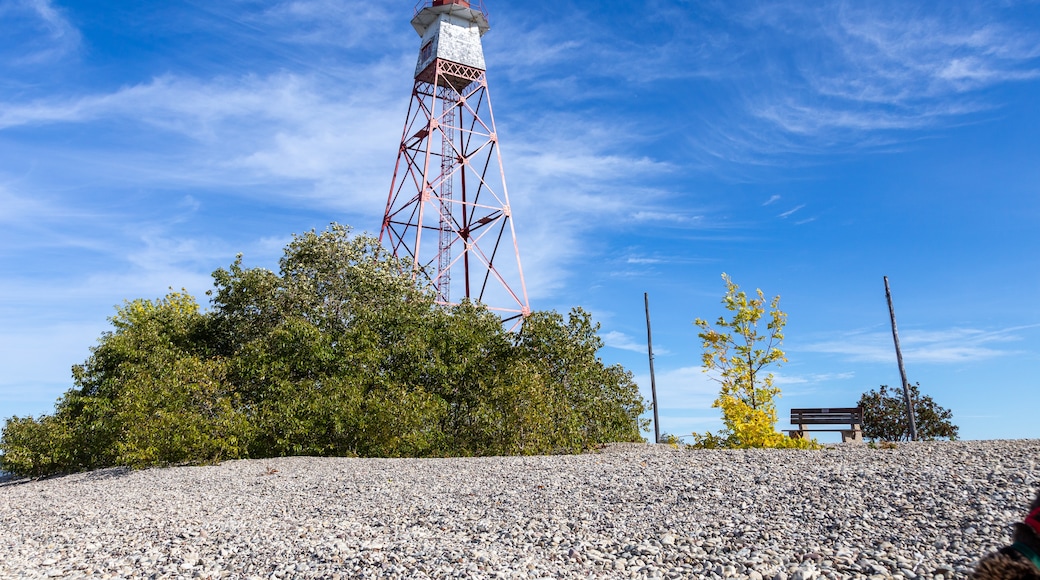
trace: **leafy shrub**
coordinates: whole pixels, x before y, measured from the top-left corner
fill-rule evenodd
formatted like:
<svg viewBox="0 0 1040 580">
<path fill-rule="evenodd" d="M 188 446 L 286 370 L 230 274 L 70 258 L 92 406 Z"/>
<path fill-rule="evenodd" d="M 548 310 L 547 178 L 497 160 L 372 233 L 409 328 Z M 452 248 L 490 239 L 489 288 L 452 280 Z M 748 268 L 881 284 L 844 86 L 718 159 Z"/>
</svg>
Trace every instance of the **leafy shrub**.
<svg viewBox="0 0 1040 580">
<path fill-rule="evenodd" d="M 774 399 L 780 395 L 780 389 L 773 384 L 773 374 L 765 370 L 787 360 L 780 347 L 784 337 L 783 330 L 786 323 L 786 314 L 778 308 L 780 297 L 776 296 L 768 304 L 761 289 L 756 291 L 757 297 L 749 297 L 728 275 L 722 274 L 727 289 L 721 303 L 733 314 L 731 319 L 720 316 L 713 326 L 699 317 L 694 323 L 701 330 L 703 371 L 716 373 L 711 379 L 720 384 L 720 393 L 713 406 L 722 410 L 725 429 L 717 433 L 694 434 L 693 448 L 753 448 L 758 447 L 815 448 L 819 445 L 812 439 L 793 439 L 775 430 L 777 416 Z M 766 314 L 767 303 L 769 309 L 765 332 L 759 332 L 759 323 Z"/>
<path fill-rule="evenodd" d="M 863 408 L 863 436 L 871 440 L 894 441 L 909 441 L 910 435 L 902 389 L 890 389 L 885 385 L 881 385 L 878 390 L 872 390 L 862 395 L 858 405 Z M 909 387 L 910 395 L 912 400 L 918 439 L 927 441 L 942 439 L 957 440 L 959 428 L 952 423 L 952 412 L 936 404 L 930 396 L 920 396 L 919 383 Z"/>
<path fill-rule="evenodd" d="M 72 446 L 70 428 L 53 415 L 45 415 L 37 419 L 31 417 L 21 418 L 17 416 L 7 419 L 0 441 L 0 446 L 3 450 L 2 463 L 3 469 L 19 475 L 36 477 L 67 470 L 71 464 Z"/>
<path fill-rule="evenodd" d="M 8 420 L 0 437 L 0 468 L 22 475 L 41 475 L 118 465 L 140 466 L 293 455 L 428 456 L 575 452 L 611 441 L 639 441 L 644 403 L 630 373 L 619 366 L 607 366 L 595 355 L 603 345 L 589 314 L 577 307 L 566 318 L 554 312 L 533 312 L 517 335 L 505 331 L 499 318 L 482 306 L 466 302 L 449 308 L 435 305 L 432 290 L 416 286 L 408 272 L 371 237 L 350 235 L 349 228 L 333 224 L 326 232 L 293 236 L 276 272 L 243 267 L 240 255 L 228 268 L 215 271 L 210 310 L 203 313 L 192 296 L 176 291 L 159 300 L 132 300 L 119 308 L 86 362 L 73 368 L 74 386 L 58 402 L 53 416 Z"/>
</svg>

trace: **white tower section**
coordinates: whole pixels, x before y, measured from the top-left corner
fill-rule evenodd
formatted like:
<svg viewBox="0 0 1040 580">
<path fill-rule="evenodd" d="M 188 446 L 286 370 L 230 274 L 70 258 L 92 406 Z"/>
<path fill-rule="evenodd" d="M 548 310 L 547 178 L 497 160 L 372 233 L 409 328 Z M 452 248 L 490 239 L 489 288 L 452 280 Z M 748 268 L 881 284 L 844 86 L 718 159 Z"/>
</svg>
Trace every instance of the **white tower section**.
<svg viewBox="0 0 1040 580">
<path fill-rule="evenodd" d="M 483 13 L 470 7 L 468 2 L 439 2 L 434 0 L 429 7 L 423 9 L 412 19 L 411 24 L 422 38 L 420 53 L 415 72 L 416 78 L 438 58 L 481 70 L 486 70 L 480 39 L 489 29 L 488 21 Z"/>
</svg>

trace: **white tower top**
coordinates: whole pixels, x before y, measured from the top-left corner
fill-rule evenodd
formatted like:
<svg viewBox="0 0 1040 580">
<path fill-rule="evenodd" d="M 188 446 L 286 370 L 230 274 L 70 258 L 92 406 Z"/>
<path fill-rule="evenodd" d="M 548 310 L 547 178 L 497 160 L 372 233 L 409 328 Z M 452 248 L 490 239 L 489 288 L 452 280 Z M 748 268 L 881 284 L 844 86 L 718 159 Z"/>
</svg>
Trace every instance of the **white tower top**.
<svg viewBox="0 0 1040 580">
<path fill-rule="evenodd" d="M 420 0 L 421 7 L 411 22 L 415 30 L 423 38 L 415 73 L 416 78 L 436 59 L 441 59 L 481 70 L 486 70 L 480 38 L 490 29 L 486 14 L 481 10 L 470 5 L 480 3 L 463 0 Z"/>
</svg>

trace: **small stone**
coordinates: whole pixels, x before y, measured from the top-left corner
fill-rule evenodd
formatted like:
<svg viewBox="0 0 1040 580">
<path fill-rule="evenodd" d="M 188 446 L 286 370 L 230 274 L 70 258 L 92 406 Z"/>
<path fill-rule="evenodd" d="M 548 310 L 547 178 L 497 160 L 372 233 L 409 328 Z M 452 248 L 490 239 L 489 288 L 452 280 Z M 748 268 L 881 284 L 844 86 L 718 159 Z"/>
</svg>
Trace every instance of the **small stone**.
<svg viewBox="0 0 1040 580">
<path fill-rule="evenodd" d="M 130 471 L 111 477 L 91 472 L 0 487 L 0 517 L 7 533 L 0 578 L 56 575 L 93 577 L 309 578 L 402 577 L 533 577 L 733 578 L 792 580 L 856 577 L 950 580 L 971 575 L 971 563 L 993 548 L 990 537 L 1024 516 L 1023 491 L 1008 476 L 986 478 L 993 471 L 1011 475 L 1040 454 L 1038 441 L 908 443 L 882 453 L 863 447 L 837 446 L 818 453 L 783 453 L 766 450 L 696 452 L 635 445 L 627 450 L 569 456 L 380 460 L 306 457 Z M 279 477 L 256 478 L 271 463 L 278 465 Z"/>
</svg>

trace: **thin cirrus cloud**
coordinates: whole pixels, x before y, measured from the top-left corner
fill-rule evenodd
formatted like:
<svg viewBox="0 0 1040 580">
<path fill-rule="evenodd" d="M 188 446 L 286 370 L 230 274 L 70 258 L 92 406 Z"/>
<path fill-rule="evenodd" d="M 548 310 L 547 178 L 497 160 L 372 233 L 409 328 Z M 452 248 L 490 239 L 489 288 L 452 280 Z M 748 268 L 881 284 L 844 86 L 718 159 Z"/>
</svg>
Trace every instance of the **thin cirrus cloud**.
<svg viewBox="0 0 1040 580">
<path fill-rule="evenodd" d="M 712 419 L 717 420 L 718 414 L 711 406 L 713 401 L 718 397 L 719 387 L 699 366 L 685 366 L 656 372 L 654 377 L 661 410 L 666 413 L 688 413 L 695 410 L 700 413 L 711 415 Z M 650 375 L 636 375 L 636 381 L 641 385 L 650 386 Z M 643 392 L 648 401 L 650 392 Z"/>
<path fill-rule="evenodd" d="M 298 0 L 278 3 L 264 10 L 252 19 L 263 24 L 265 28 L 285 28 L 293 31 L 283 36 L 285 40 L 297 43 L 355 47 L 371 39 L 381 30 L 385 30 L 394 18 L 394 13 L 375 3 L 347 3 L 337 0 Z"/>
<path fill-rule="evenodd" d="M 646 354 L 648 351 L 648 345 L 640 339 L 636 339 L 622 332 L 616 331 L 610 331 L 602 334 L 602 338 L 606 346 L 628 351 Z M 671 354 L 670 350 L 655 345 L 653 354 L 662 356 Z"/>
<path fill-rule="evenodd" d="M 80 33 L 67 19 L 61 10 L 57 8 L 48 0 L 11 0 L 0 7 L 0 21 L 6 22 L 5 31 L 5 42 L 0 47 L 0 63 L 18 67 L 35 66 L 51 62 L 64 57 L 80 48 L 82 40 Z"/>
<path fill-rule="evenodd" d="M 91 171 L 108 174 L 112 164 L 119 164 L 118 179 L 141 187 L 206 186 L 210 191 L 260 188 L 260 195 L 281 197 L 285 201 L 307 200 L 313 207 L 349 209 L 354 216 L 376 216 L 382 208 L 379 192 L 385 192 L 406 104 L 403 98 L 387 101 L 388 87 L 400 74 L 398 63 L 379 61 L 359 65 L 352 78 L 368 80 L 341 85 L 314 73 L 283 72 L 267 75 L 249 74 L 237 77 L 197 78 L 168 74 L 108 91 L 96 90 L 4 104 L 0 111 L 0 129 L 52 126 L 87 127 L 136 126 L 139 130 L 129 132 L 132 148 L 116 145 L 74 149 L 77 163 L 68 163 L 67 180 Z M 672 167 L 644 156 L 635 157 L 603 147 L 603 136 L 619 129 L 557 116 L 549 120 L 557 130 L 544 132 L 522 124 L 507 136 L 506 163 L 526 167 L 526 171 L 510 181 L 522 195 L 513 195 L 529 282 L 541 295 L 560 287 L 569 270 L 566 264 L 582 255 L 582 234 L 591 226 L 586 218 L 591 211 L 606 219 L 621 219 L 631 211 L 632 186 L 648 175 L 672 172 Z M 177 171 L 163 170 L 163 158 L 177 158 Z M 552 224 L 539 223 L 535 216 L 551 209 Z M 311 14 L 300 8 L 296 16 Z"/>
<path fill-rule="evenodd" d="M 781 156 L 815 154 L 834 144 L 877 147 L 899 141 L 889 133 L 927 129 L 949 119 L 1000 105 L 976 93 L 985 88 L 1036 76 L 1037 35 L 980 8 L 968 17 L 937 13 L 911 19 L 889 6 L 857 7 L 835 1 L 809 5 L 793 2 L 756 5 L 740 11 L 709 4 L 704 9 L 726 25 L 701 41 L 692 32 L 707 25 L 678 7 L 669 14 L 666 33 L 657 45 L 624 53 L 629 60 L 652 57 L 654 70 L 685 71 L 699 82 L 727 82 L 737 97 L 702 139 L 715 158 L 754 164 Z M 313 204 L 378 213 L 382 189 L 405 106 L 402 98 L 388 104 L 384 96 L 401 71 L 396 44 L 394 58 L 352 62 L 351 87 L 327 82 L 319 73 L 246 74 L 238 77 L 190 78 L 169 74 L 108 91 L 1 104 L 0 127 L 129 122 L 160 134 L 174 134 L 190 141 L 190 146 L 163 145 L 186 162 L 168 179 L 248 187 L 273 179 L 285 197 L 310 200 Z M 555 115 L 550 110 L 532 125 L 515 118 L 503 129 L 507 165 L 526 168 L 524 176 L 512 177 L 516 208 L 551 207 L 570 237 L 530 234 L 535 243 L 576 246 L 594 215 L 599 219 L 671 222 L 677 225 L 700 225 L 703 216 L 687 216 L 647 207 L 645 194 L 636 213 L 631 189 L 647 177 L 689 170 L 645 154 L 635 155 L 606 144 L 659 138 L 660 130 L 640 125 L 638 118 L 598 123 L 585 114 Z M 528 31 L 523 19 L 498 23 L 498 33 L 519 39 L 508 47 L 529 59 L 499 49 L 500 70 L 514 81 L 531 77 L 550 78 L 556 67 L 591 58 L 579 71 L 603 71 L 620 56 L 604 44 L 602 16 L 582 12 Z M 289 42 L 356 47 L 367 30 L 384 29 L 395 11 L 370 6 L 346 14 L 342 5 L 326 0 L 299 0 L 248 11 L 240 18 Z M 44 0 L 16 4 L 49 31 L 50 43 L 79 37 L 60 12 Z M 792 62 L 780 63 L 775 55 L 742 47 L 782 43 Z M 140 179 L 162 179 L 164 174 L 124 151 L 128 164 L 141 163 Z M 730 73 L 697 71 L 708 62 L 740 62 Z M 660 75 L 635 75 L 625 86 L 659 82 Z M 330 38 L 330 30 L 343 24 L 346 41 Z M 552 256 L 552 251 L 533 248 L 533 255 Z M 159 155 L 158 136 L 148 147 Z M 760 82 L 741 82 L 752 75 Z M 96 156 L 111 157 L 111 149 Z"/>
<path fill-rule="evenodd" d="M 10 185 L 0 184 L 0 223 L 8 227 L 18 227 L 31 226 L 41 221 L 46 222 L 52 222 L 70 219 L 89 219 L 94 212 L 89 212 L 75 209 L 63 202 L 51 200 L 40 196 L 31 196 L 17 193 Z"/>
<path fill-rule="evenodd" d="M 720 97 L 720 102 L 694 103 L 689 112 L 698 129 L 690 143 L 701 169 L 725 174 L 727 164 L 768 167 L 810 162 L 813 157 L 867 150 L 885 151 L 968 118 L 999 109 L 1004 102 L 991 89 L 1037 78 L 1040 73 L 1040 33 L 1015 21 L 1012 2 L 1007 5 L 954 3 L 912 4 L 888 2 L 862 4 L 830 1 L 813 3 L 795 2 L 745 3 L 736 11 L 730 4 L 699 4 L 697 11 L 675 8 L 663 24 L 662 45 L 645 46 L 643 52 L 670 56 L 661 68 L 691 72 L 691 87 Z M 698 40 L 711 22 L 712 42 Z M 710 74 L 694 75 L 693 71 L 708 67 Z M 684 50 L 666 50 L 675 44 Z"/>
<path fill-rule="evenodd" d="M 789 40 L 791 21 L 813 21 L 819 26 L 796 29 L 801 33 L 816 31 L 814 42 L 797 41 L 802 48 L 794 51 L 794 65 L 776 85 L 770 100 L 781 105 L 758 105 L 751 113 L 788 132 L 835 139 L 838 131 L 864 132 L 919 129 L 938 125 L 946 120 L 1000 105 L 973 93 L 1000 84 L 1035 78 L 1040 70 L 1037 32 L 1005 22 L 993 22 L 1001 16 L 997 7 L 970 9 L 963 15 L 936 5 L 923 9 L 906 5 L 881 4 L 854 5 L 837 1 L 813 4 L 783 4 L 780 10 L 763 12 L 755 21 L 769 27 L 781 41 Z"/>
<path fill-rule="evenodd" d="M 493 21 L 492 31 L 485 43 L 485 56 L 488 61 L 490 74 L 497 76 L 502 75 L 512 82 L 534 83 L 533 87 L 549 89 L 558 86 L 553 76 L 544 74 L 546 68 L 567 64 L 584 51 L 586 42 L 579 33 L 577 40 L 573 31 L 569 33 L 562 29 L 544 27 L 528 28 L 522 23 L 507 21 L 501 25 Z M 496 36 L 512 39 L 509 43 L 495 41 Z"/>
<path fill-rule="evenodd" d="M 624 261 L 628 264 L 641 265 L 649 265 L 665 263 L 667 261 L 661 258 L 643 257 L 634 257 L 629 257 Z"/>
<path fill-rule="evenodd" d="M 673 210 L 662 209 L 660 210 L 640 210 L 632 214 L 632 220 L 639 222 L 660 222 L 683 226 L 698 225 L 704 225 L 705 216 L 701 214 L 693 214 L 680 210 Z"/>
<path fill-rule="evenodd" d="M 854 378 L 855 372 L 827 373 L 816 373 L 804 375 L 791 375 L 779 372 L 774 374 L 774 382 L 778 385 L 815 385 L 847 380 Z"/>
<path fill-rule="evenodd" d="M 548 297 L 574 275 L 573 262 L 588 258 L 588 247 L 605 225 L 626 223 L 641 212 L 647 212 L 636 218 L 675 221 L 677 214 L 655 209 L 655 204 L 662 203 L 670 194 L 657 188 L 653 180 L 676 173 L 676 166 L 641 155 L 634 155 L 620 147 L 616 138 L 609 137 L 626 129 L 620 125 L 571 114 L 550 113 L 527 124 L 508 114 L 498 127 L 503 141 L 502 151 L 525 275 L 533 298 Z M 697 219 L 679 214 L 684 223 L 696 225 Z"/>
<path fill-rule="evenodd" d="M 843 10 L 836 15 L 832 38 L 847 57 L 847 62 L 865 68 L 869 74 L 861 76 L 839 75 L 821 78 L 818 87 L 824 93 L 867 102 L 903 104 L 977 90 L 996 83 L 1020 81 L 1035 77 L 1038 71 L 1036 59 L 1040 54 L 1035 31 L 1017 26 L 1012 22 L 992 22 L 1000 15 L 994 12 L 930 15 L 911 19 L 900 10 L 880 12 L 872 5 L 855 10 Z"/>
<path fill-rule="evenodd" d="M 1030 325 L 994 330 L 959 328 L 932 331 L 914 330 L 903 330 L 900 334 L 900 345 L 904 357 L 919 363 L 964 363 L 981 361 L 1018 354 L 1022 350 L 1014 347 L 1014 343 L 1021 340 L 1020 331 L 1036 328 L 1040 325 Z M 852 332 L 843 334 L 832 340 L 820 341 L 800 346 L 801 351 L 840 355 L 853 362 L 890 362 L 893 355 L 893 339 L 890 332 Z"/>
<path fill-rule="evenodd" d="M 626 52 L 628 59 L 652 55 L 659 68 L 691 72 L 708 62 L 739 60 L 728 78 L 716 71 L 707 82 L 738 81 L 752 74 L 758 83 L 735 83 L 736 99 L 703 141 L 720 158 L 756 164 L 772 156 L 821 152 L 828 143 L 877 147 L 899 139 L 877 134 L 926 129 L 954 117 L 1000 105 L 972 93 L 986 87 L 1036 76 L 1036 35 L 985 13 L 973 18 L 906 18 L 884 7 L 855 8 L 841 2 L 817 4 L 779 3 L 733 11 L 709 4 L 705 9 L 728 23 L 725 34 L 714 30 L 709 41 L 697 41 L 694 61 L 685 56 L 703 22 L 690 20 L 692 12 L 674 9 L 666 38 L 651 50 Z M 268 179 L 298 182 L 290 196 L 314 198 L 315 203 L 378 209 L 379 201 L 368 191 L 385 189 L 386 166 L 397 136 L 405 105 L 389 106 L 383 97 L 400 66 L 382 60 L 353 62 L 352 82 L 361 81 L 361 86 L 334 87 L 313 76 L 294 72 L 205 79 L 167 75 L 114 90 L 28 102 L 6 102 L 0 109 L 0 128 L 43 124 L 129 121 L 194 141 L 192 147 L 181 150 L 189 162 L 176 178 L 249 185 Z M 634 118 L 621 124 L 589 122 L 583 113 L 570 120 L 547 114 L 542 125 L 514 122 L 504 130 L 506 165 L 525 167 L 527 176 L 509 178 L 536 204 L 551 200 L 554 209 L 564 210 L 563 223 L 581 224 L 590 213 L 631 219 L 631 186 L 646 176 L 680 171 L 675 165 L 646 155 L 634 155 L 602 145 L 656 137 Z M 596 15 L 582 13 L 522 34 L 509 47 L 533 58 L 503 57 L 497 70 L 517 78 L 552 77 L 551 68 L 587 58 L 594 61 L 576 70 L 596 71 L 619 54 L 605 48 Z M 342 21 L 343 7 L 325 0 L 280 3 L 242 17 L 277 32 L 280 20 L 297 35 L 289 42 L 330 43 L 327 21 Z M 50 38 L 78 35 L 48 2 L 20 2 L 56 31 Z M 394 11 L 369 7 L 350 13 L 343 26 L 362 21 L 382 30 Z M 794 55 L 790 66 L 781 66 L 772 54 L 733 48 L 779 41 Z M 686 217 L 644 208 L 635 218 L 678 222 Z M 524 26 L 522 21 L 496 23 L 501 35 Z M 629 78 L 627 85 L 658 82 L 655 76 Z M 795 31 L 808 32 L 814 42 L 795 37 Z M 560 123 L 556 136 L 545 128 Z M 366 192 L 352 198 L 352 186 Z"/>
<path fill-rule="evenodd" d="M 114 156 L 120 160 L 119 180 L 133 179 L 155 187 L 170 182 L 238 186 L 254 185 L 265 180 L 297 181 L 294 187 L 281 187 L 278 194 L 297 199 L 309 197 L 324 206 L 377 210 L 380 203 L 372 193 L 387 188 L 385 176 L 400 122 L 395 107 L 359 98 L 364 92 L 342 96 L 310 77 L 282 73 L 265 77 L 248 76 L 235 79 L 199 80 L 168 75 L 112 92 L 53 98 L 25 103 L 5 103 L 0 114 L 0 128 L 58 125 L 96 127 L 127 124 L 140 126 L 129 137 L 143 153 L 117 145 L 76 148 L 82 163 L 71 164 L 70 173 L 109 166 Z M 178 171 L 169 173 L 152 166 L 160 155 L 178 159 Z"/>
</svg>

